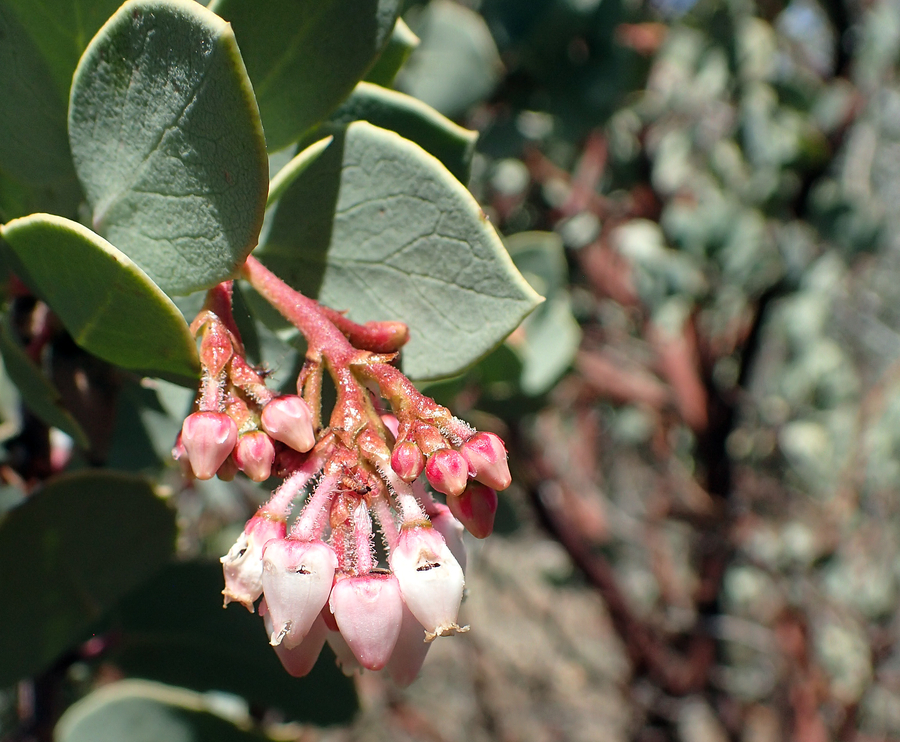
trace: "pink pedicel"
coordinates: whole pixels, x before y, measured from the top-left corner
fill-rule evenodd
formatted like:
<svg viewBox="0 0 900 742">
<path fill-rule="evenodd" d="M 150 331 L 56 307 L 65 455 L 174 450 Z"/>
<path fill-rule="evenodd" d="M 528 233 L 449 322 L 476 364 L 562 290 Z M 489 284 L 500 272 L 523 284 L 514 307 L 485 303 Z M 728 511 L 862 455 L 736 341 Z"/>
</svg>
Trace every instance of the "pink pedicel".
<svg viewBox="0 0 900 742">
<path fill-rule="evenodd" d="M 395 446 L 391 456 L 391 466 L 398 476 L 405 481 L 410 482 L 418 478 L 425 467 L 425 458 L 418 446 L 413 441 L 404 441 Z"/>
<path fill-rule="evenodd" d="M 471 482 L 460 497 L 447 497 L 447 505 L 453 514 L 474 537 L 481 539 L 487 538 L 493 531 L 495 517 L 498 505 L 498 497 L 495 490 L 478 482 Z"/>
<path fill-rule="evenodd" d="M 328 632 L 328 628 L 320 615 L 313 623 L 303 640 L 293 648 L 287 648 L 283 643 L 274 647 L 275 652 L 286 671 L 294 677 L 304 677 L 312 670 L 324 646 Z M 275 629 L 264 598 L 260 603 L 259 612 L 264 620 L 264 625 L 268 636 L 270 637 Z"/>
<path fill-rule="evenodd" d="M 370 573 L 365 575 L 347 577 L 338 579 L 332 590 L 329 603 L 341 634 L 362 667 L 375 671 L 385 667 L 391 656 L 400 631 L 403 612 L 403 602 L 397 580 L 392 574 Z"/>
<path fill-rule="evenodd" d="M 456 450 L 449 448 L 444 448 L 437 451 L 430 456 L 426 465 L 426 476 L 429 482 L 435 490 L 443 494 L 457 496 L 464 492 L 468 479 L 468 464 L 463 456 Z"/>
<path fill-rule="evenodd" d="M 299 452 L 307 452 L 314 446 L 316 441 L 312 421 L 312 414 L 307 404 L 301 397 L 294 395 L 287 395 L 275 398 L 263 407 L 261 415 L 261 426 L 272 438 L 285 444 Z"/>
<path fill-rule="evenodd" d="M 262 586 L 273 625 L 269 641 L 274 647 L 283 644 L 289 649 L 298 645 L 309 631 L 329 597 L 337 564 L 337 560 L 333 549 L 322 541 L 303 541 L 287 538 L 268 542 L 263 552 Z"/>
<path fill-rule="evenodd" d="M 188 416 L 183 423 L 181 441 L 187 454 L 193 472 L 198 479 L 207 480 L 213 477 L 231 453 L 237 441 L 237 425 L 227 414 L 216 412 L 195 412 Z"/>
<path fill-rule="evenodd" d="M 263 431 L 253 431 L 240 436 L 234 451 L 233 457 L 238 467 L 254 482 L 262 482 L 270 477 L 275 456 L 275 448 L 271 438 Z"/>
<path fill-rule="evenodd" d="M 400 687 L 407 687 L 415 680 L 423 664 L 431 644 L 425 641 L 425 630 L 404 603 L 402 620 L 399 633 L 395 647 L 386 668 L 389 675 L 396 685 Z"/>
<path fill-rule="evenodd" d="M 430 527 L 413 526 L 402 530 L 390 556 L 391 568 L 398 580 L 403 598 L 410 610 L 426 631 L 426 640 L 430 641 L 439 636 L 448 635 L 467 630 L 456 623 L 465 584 L 463 572 L 440 533 Z"/>
<path fill-rule="evenodd" d="M 505 447 L 499 436 L 488 432 L 478 432 L 460 447 L 460 452 L 467 462 L 469 469 L 469 475 L 474 479 L 496 490 L 504 490 L 511 484 L 511 480 Z"/>
<path fill-rule="evenodd" d="M 284 539 L 286 526 L 283 520 L 256 515 L 247 522 L 243 531 L 227 554 L 219 559 L 223 565 L 225 584 L 223 592 L 225 607 L 231 602 L 239 602 L 253 613 L 253 603 L 262 594 L 263 550 L 268 541 L 275 539 Z"/>
</svg>

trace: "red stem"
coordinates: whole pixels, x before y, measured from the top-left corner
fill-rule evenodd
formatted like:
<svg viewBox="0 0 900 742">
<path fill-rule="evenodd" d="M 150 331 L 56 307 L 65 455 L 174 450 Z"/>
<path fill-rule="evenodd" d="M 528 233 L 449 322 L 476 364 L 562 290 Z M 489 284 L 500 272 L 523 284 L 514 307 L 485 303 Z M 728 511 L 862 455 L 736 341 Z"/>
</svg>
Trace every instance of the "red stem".
<svg viewBox="0 0 900 742">
<path fill-rule="evenodd" d="M 386 321 L 382 322 L 371 321 L 361 325 L 350 320 L 342 313 L 333 309 L 320 305 L 321 311 L 348 339 L 354 347 L 370 351 L 375 353 L 388 354 L 396 352 L 409 340 L 409 331 L 407 325 L 401 322 Z"/>
<path fill-rule="evenodd" d="M 300 329 L 312 349 L 321 353 L 332 369 L 348 366 L 358 352 L 325 314 L 318 303 L 290 287 L 253 257 L 249 255 L 243 267 L 243 275 L 258 292 L 266 299 L 287 319 Z"/>
<path fill-rule="evenodd" d="M 232 335 L 237 344 L 236 351 L 241 355 L 245 355 L 241 336 L 233 316 L 233 281 L 225 281 L 215 286 L 207 292 L 204 308 L 215 314 L 221 321 L 225 327 Z"/>
</svg>

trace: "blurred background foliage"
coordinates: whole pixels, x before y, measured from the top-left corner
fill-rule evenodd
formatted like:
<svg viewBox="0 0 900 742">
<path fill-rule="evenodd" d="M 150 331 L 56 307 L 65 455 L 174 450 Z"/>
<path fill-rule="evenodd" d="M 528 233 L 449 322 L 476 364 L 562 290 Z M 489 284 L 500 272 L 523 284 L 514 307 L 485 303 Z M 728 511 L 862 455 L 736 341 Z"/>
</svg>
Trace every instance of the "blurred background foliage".
<svg viewBox="0 0 900 742">
<path fill-rule="evenodd" d="M 153 475 L 178 517 L 140 532 L 151 555 L 177 524 L 180 563 L 135 574 L 135 580 L 81 585 L 92 620 L 58 627 L 57 644 L 21 660 L 36 679 L 11 685 L 23 668 L 0 668 L 0 736 L 49 740 L 57 717 L 57 740 L 126 739 L 122 729 L 146 728 L 151 739 L 518 740 L 876 740 L 900 737 L 900 242 L 900 6 L 893 0 L 529 0 L 408 2 L 401 28 L 368 78 L 418 98 L 479 135 L 468 182 L 526 278 L 547 299 L 508 340 L 463 376 L 427 385 L 427 391 L 475 425 L 503 433 L 510 445 L 515 485 L 502 499 L 496 535 L 473 547 L 464 616 L 473 632 L 435 644 L 419 682 L 401 692 L 373 674 L 347 682 L 324 656 L 312 677 L 296 681 L 282 672 L 257 622 L 237 610 L 219 611 L 219 573 L 215 564 L 266 492 L 245 480 L 185 483 L 168 452 L 193 393 L 174 385 L 111 373 L 63 338 L 53 346 L 52 377 L 65 404 L 43 412 L 42 420 L 93 442 L 93 464 Z M 7 481 L 39 475 L 32 413 L 22 413 L 10 380 L 29 376 L 15 333 L 4 327 L 0 340 L 6 374 L 0 380 Z M 248 351 L 288 386 L 302 350 L 295 333 L 259 308 L 250 292 L 237 297 Z M 56 617 L 42 611 L 45 579 L 68 568 L 63 553 L 14 584 L 0 576 L 8 605 L 0 643 L 11 657 L 26 625 Z M 150 522 L 123 497 L 116 511 L 82 515 L 86 534 L 105 513 L 116 522 Z M 9 319 L 19 336 L 32 308 L 13 304 Z M 47 517 L 22 507 L 0 522 L 7 532 L 21 519 Z M 0 489 L 5 510 L 21 501 L 17 488 Z M 135 678 L 110 689 L 90 690 L 125 675 Z M 356 115 L 349 102 L 334 115 L 340 122 Z M 408 54 L 393 84 L 389 71 Z"/>
</svg>

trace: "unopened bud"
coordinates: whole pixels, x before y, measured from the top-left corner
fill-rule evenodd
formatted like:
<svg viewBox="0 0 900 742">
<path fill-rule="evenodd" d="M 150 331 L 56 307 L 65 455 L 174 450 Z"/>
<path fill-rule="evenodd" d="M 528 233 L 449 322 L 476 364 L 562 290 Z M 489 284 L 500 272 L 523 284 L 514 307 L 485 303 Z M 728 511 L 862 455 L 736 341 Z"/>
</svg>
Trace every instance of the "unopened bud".
<svg viewBox="0 0 900 742">
<path fill-rule="evenodd" d="M 189 415 L 183 423 L 181 441 L 187 453 L 193 472 L 198 479 L 207 480 L 212 478 L 231 453 L 237 441 L 237 425 L 227 414 L 215 412 L 196 412 Z"/>
<path fill-rule="evenodd" d="M 283 643 L 288 649 L 297 646 L 308 632 L 328 599 L 337 563 L 335 554 L 331 547 L 320 541 L 301 541 L 288 538 L 269 542 L 263 552 L 263 566 L 262 585 L 273 624 L 270 640 L 273 647 Z"/>
<path fill-rule="evenodd" d="M 473 536 L 480 539 L 486 538 L 493 532 L 494 520 L 498 505 L 498 498 L 495 490 L 478 482 L 471 482 L 460 497 L 447 497 L 447 505 L 454 515 Z"/>
<path fill-rule="evenodd" d="M 479 432 L 467 441 L 459 448 L 469 467 L 469 472 L 472 478 L 496 490 L 505 490 L 511 483 L 511 477 L 507 460 L 507 453 L 502 440 L 497 435 L 487 432 Z"/>
<path fill-rule="evenodd" d="M 387 665 L 387 672 L 398 687 L 406 687 L 411 684 L 419 673 L 431 644 L 425 641 L 425 631 L 423 627 L 404 603 L 403 608 L 403 616 L 397 641 L 390 659 Z"/>
<path fill-rule="evenodd" d="M 226 607 L 232 601 L 241 603 L 252 613 L 253 604 L 262 592 L 263 561 L 262 556 L 266 543 L 273 539 L 283 539 L 286 531 L 285 521 L 281 520 L 274 520 L 261 516 L 255 516 L 246 523 L 244 530 L 226 555 L 219 559 L 223 565 L 225 584 L 223 592 Z"/>
<path fill-rule="evenodd" d="M 450 551 L 441 535 L 432 528 L 415 527 L 402 530 L 390 556 L 391 568 L 398 580 L 403 598 L 410 610 L 426 631 L 426 640 L 431 642 L 435 637 L 467 630 L 458 626 L 456 622 L 465 584 L 462 569 Z"/>
<path fill-rule="evenodd" d="M 263 431 L 254 431 L 245 434 L 240 437 L 235 448 L 233 457 L 239 468 L 254 482 L 262 482 L 270 477 L 275 456 L 275 449 L 271 438 Z"/>
<path fill-rule="evenodd" d="M 309 407 L 301 397 L 294 395 L 284 395 L 273 400 L 264 406 L 261 415 L 261 424 L 264 430 L 274 439 L 284 443 L 298 452 L 307 452 L 315 446 L 315 435 L 312 423 L 312 417 Z"/>
<path fill-rule="evenodd" d="M 303 677 L 311 671 L 315 664 L 325 643 L 328 629 L 320 614 L 298 646 L 287 648 L 283 643 L 274 647 L 275 652 L 286 671 L 294 677 Z M 274 630 L 274 626 L 264 598 L 260 605 L 260 614 L 263 618 L 267 634 L 271 636 Z"/>
<path fill-rule="evenodd" d="M 425 467 L 425 458 L 421 451 L 415 443 L 411 441 L 405 441 L 395 445 L 394 449 L 391 456 L 391 468 L 405 481 L 410 482 L 415 480 L 422 472 Z"/>
<path fill-rule="evenodd" d="M 454 449 L 445 448 L 437 451 L 429 458 L 426 467 L 426 477 L 436 491 L 448 495 L 458 496 L 464 491 L 468 481 L 468 464 L 462 455 Z"/>
<path fill-rule="evenodd" d="M 389 574 L 371 573 L 337 580 L 332 590 L 329 603 L 341 634 L 362 666 L 374 671 L 384 668 L 390 658 L 398 637 L 402 621 L 403 603 L 397 579 Z"/>
<path fill-rule="evenodd" d="M 234 478 L 239 470 L 238 466 L 234 459 L 233 453 L 229 455 L 216 472 L 216 477 L 220 480 L 226 482 L 231 482 Z"/>
</svg>

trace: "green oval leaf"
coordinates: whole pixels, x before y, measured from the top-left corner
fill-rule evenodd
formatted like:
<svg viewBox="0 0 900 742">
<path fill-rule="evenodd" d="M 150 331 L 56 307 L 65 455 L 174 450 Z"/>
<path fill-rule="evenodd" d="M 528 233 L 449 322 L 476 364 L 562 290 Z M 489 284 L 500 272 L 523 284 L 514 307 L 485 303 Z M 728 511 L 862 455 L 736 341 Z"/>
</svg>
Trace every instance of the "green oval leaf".
<svg viewBox="0 0 900 742">
<path fill-rule="evenodd" d="M 547 300 L 523 322 L 522 332 L 514 346 L 523 361 L 520 383 L 523 393 L 533 396 L 545 393 L 571 365 L 581 341 L 581 329 L 571 310 L 571 302 L 568 290 L 568 269 L 561 237 L 554 233 L 534 231 L 519 233 L 508 238 L 505 242 L 512 260 L 532 287 Z"/>
<path fill-rule="evenodd" d="M 400 3 L 396 0 L 317 0 L 313 2 L 298 2 L 294 0 L 213 0 L 210 9 L 232 23 L 258 102 L 269 150 L 275 151 L 297 141 L 307 130 L 324 120 L 364 75 L 391 36 Z"/>
<path fill-rule="evenodd" d="M 311 144 L 305 148 L 285 164 L 270 181 L 267 203 L 267 207 L 276 202 L 291 183 L 316 160 L 319 156 L 331 143 L 333 137 L 327 136 Z"/>
<path fill-rule="evenodd" d="M 105 472 L 92 471 L 57 477 L 6 516 L 0 527 L 0 594 L 10 597 L 0 602 L 0 686 L 4 687 L 47 666 L 57 655 L 82 638 L 88 627 L 122 597 L 162 567 L 173 553 L 175 536 L 175 515 L 156 495 L 144 479 Z"/>
<path fill-rule="evenodd" d="M 232 31 L 224 21 L 191 0 L 132 0 L 124 4 L 91 41 L 74 75 L 69 115 L 69 133 L 76 170 L 92 206 L 94 229 L 138 263 L 158 285 L 171 294 L 183 294 L 212 286 L 233 275 L 255 244 L 264 210 L 268 178 L 264 141 L 255 100 Z"/>
<path fill-rule="evenodd" d="M 368 82 L 387 87 L 391 86 L 398 72 L 414 49 L 420 44 L 419 39 L 402 19 L 398 18 L 388 42 L 378 58 L 364 79 Z"/>
<path fill-rule="evenodd" d="M 11 9 L 7 0 L 0 0 L 0 132 L 0 167 L 16 179 L 31 184 L 46 184 L 74 176 L 66 133 L 66 100 L 57 89 L 49 67 L 34 39 L 28 34 Z"/>
<path fill-rule="evenodd" d="M 17 388 L 25 405 L 41 420 L 49 426 L 56 427 L 67 434 L 82 448 L 89 448 L 89 440 L 81 427 L 68 410 L 62 406 L 60 393 L 14 337 L 7 316 L 0 324 L 0 352 L 6 372 Z"/>
<path fill-rule="evenodd" d="M 268 737 L 250 730 L 252 722 L 246 709 L 235 709 L 230 718 L 224 718 L 215 699 L 183 689 L 141 680 L 124 680 L 98 689 L 69 707 L 60 719 L 54 733 L 54 742 L 159 742 L 163 740 L 174 742 L 264 742 Z"/>
<path fill-rule="evenodd" d="M 450 0 L 433 0 L 422 10 L 413 29 L 422 41 L 396 78 L 398 88 L 432 106 L 445 115 L 454 118 L 462 115 L 473 105 L 487 98 L 502 78 L 503 65 L 496 45 L 487 24 L 481 15 L 470 8 Z"/>
<path fill-rule="evenodd" d="M 474 153 L 478 133 L 459 126 L 416 98 L 369 83 L 360 83 L 348 98 L 331 117 L 332 122 L 345 125 L 357 120 L 364 120 L 379 127 L 391 130 L 416 143 L 439 160 L 464 184 L 468 182 L 472 157 Z"/>
<path fill-rule="evenodd" d="M 126 368 L 150 372 L 197 377 L 199 368 L 195 343 L 182 315 L 168 297 L 124 254 L 82 225 L 54 215 L 34 214 L 8 223 L 0 228 L 0 235 L 24 266 L 33 289 L 49 304 L 77 343 L 86 350 L 103 359 Z"/>
<path fill-rule="evenodd" d="M 45 62 L 54 84 L 53 92 L 62 104 L 61 126 L 65 128 L 65 111 L 68 101 L 73 73 L 84 50 L 93 36 L 121 4 L 120 0 L 0 0 L 0 5 L 5 5 L 17 19 L 23 30 L 34 43 Z"/>
<path fill-rule="evenodd" d="M 412 337 L 403 354 L 403 369 L 415 378 L 435 378 L 456 374 L 502 341 L 541 300 L 515 268 L 496 233 L 469 192 L 431 155 L 399 135 L 358 121 L 335 135 L 334 141 L 290 187 L 271 210 L 259 257 L 276 273 L 308 295 L 338 309 L 346 309 L 355 321 L 399 319 L 409 324 Z"/>
<path fill-rule="evenodd" d="M 238 606 L 222 609 L 222 568 L 218 562 L 188 562 L 172 564 L 122 602 L 115 614 L 111 629 L 121 638 L 107 658 L 130 675 L 202 691 L 218 690 L 239 695 L 260 708 L 276 707 L 291 719 L 324 725 L 349 722 L 358 709 L 352 682 L 337 668 L 330 650 L 326 648 L 310 674 L 303 678 L 292 678 L 282 667 L 267 639 L 262 619 Z"/>
</svg>

